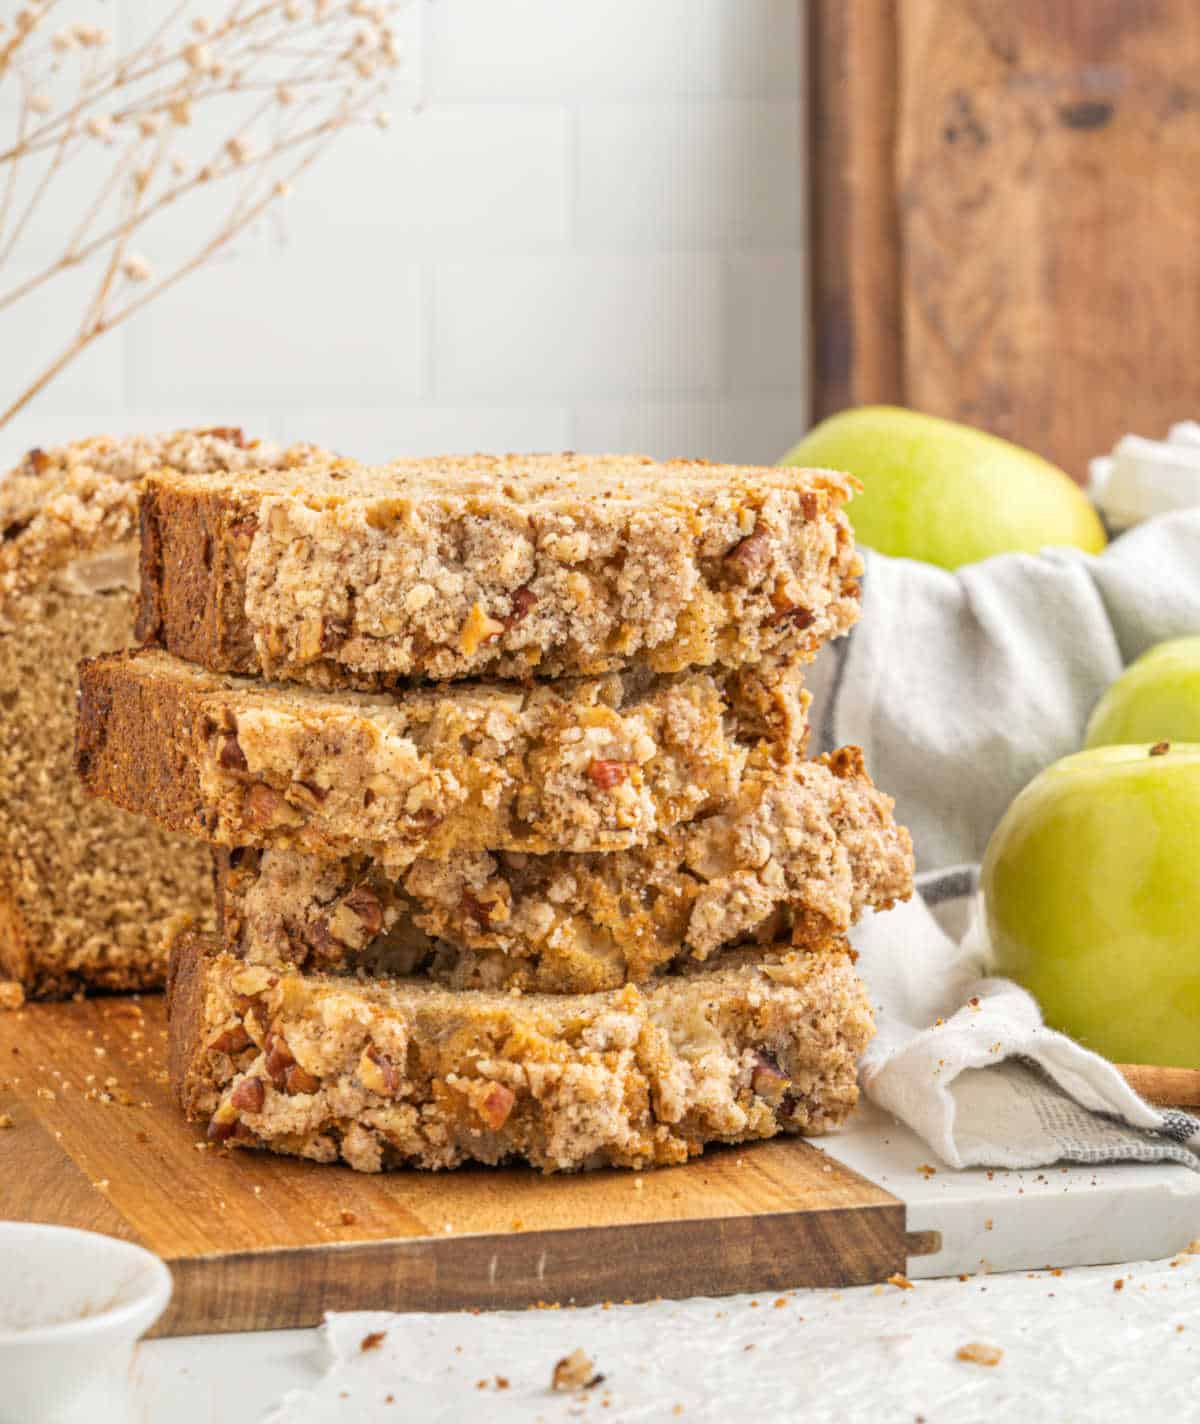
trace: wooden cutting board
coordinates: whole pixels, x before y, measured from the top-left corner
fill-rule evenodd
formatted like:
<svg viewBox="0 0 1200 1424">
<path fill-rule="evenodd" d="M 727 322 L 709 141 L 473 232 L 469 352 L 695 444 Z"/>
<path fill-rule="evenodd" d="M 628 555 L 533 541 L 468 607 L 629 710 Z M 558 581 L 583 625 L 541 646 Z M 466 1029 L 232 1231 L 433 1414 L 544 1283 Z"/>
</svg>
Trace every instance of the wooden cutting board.
<svg viewBox="0 0 1200 1424">
<path fill-rule="evenodd" d="M 208 1146 L 200 1130 L 184 1121 L 166 1087 L 163 1001 L 149 996 L 39 1005 L 0 1015 L 0 1112 L 12 1118 L 12 1129 L 0 1131 L 0 1217 L 88 1228 L 141 1243 L 168 1261 L 175 1279 L 175 1297 L 156 1334 L 182 1334 L 313 1325 L 326 1310 L 503 1308 L 873 1283 L 905 1270 L 907 1254 L 935 1249 L 936 1241 L 906 1237 L 905 1207 L 898 1199 L 801 1140 L 718 1150 L 686 1166 L 639 1174 L 611 1171 L 551 1178 L 521 1168 L 366 1176 L 345 1169 Z"/>
</svg>

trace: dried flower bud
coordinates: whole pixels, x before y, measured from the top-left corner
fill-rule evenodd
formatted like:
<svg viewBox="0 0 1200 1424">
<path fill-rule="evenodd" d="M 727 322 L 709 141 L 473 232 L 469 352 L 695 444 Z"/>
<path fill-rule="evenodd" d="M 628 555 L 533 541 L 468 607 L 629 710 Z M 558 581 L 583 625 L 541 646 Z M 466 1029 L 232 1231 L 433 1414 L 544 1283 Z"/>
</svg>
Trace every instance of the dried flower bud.
<svg viewBox="0 0 1200 1424">
<path fill-rule="evenodd" d="M 148 261 L 139 254 L 131 253 L 122 262 L 121 269 L 126 278 L 132 281 L 141 282 L 150 280 L 153 275 L 153 270 Z"/>
<path fill-rule="evenodd" d="M 188 126 L 191 122 L 191 105 L 188 99 L 178 99 L 171 104 L 168 111 L 172 122 L 179 126 Z"/>
<path fill-rule="evenodd" d="M 144 137 L 151 137 L 160 132 L 163 124 L 163 120 L 161 114 L 146 114 L 139 117 L 137 121 L 139 133 Z"/>
<path fill-rule="evenodd" d="M 227 141 L 224 148 L 235 163 L 240 164 L 248 162 L 254 155 L 253 145 L 246 138 L 235 136 Z"/>
<path fill-rule="evenodd" d="M 193 32 L 199 35 L 207 35 L 210 31 L 210 23 L 205 17 L 197 17 L 192 22 L 192 28 Z"/>
<path fill-rule="evenodd" d="M 59 53 L 64 53 L 73 49 L 76 43 L 76 37 L 70 30 L 65 29 L 56 33 L 52 39 L 52 48 Z"/>
<path fill-rule="evenodd" d="M 182 51 L 182 57 L 184 61 L 194 72 L 203 73 L 210 71 L 213 64 L 213 55 L 208 46 L 195 42 L 185 45 Z"/>
<path fill-rule="evenodd" d="M 283 198 L 290 196 L 292 189 L 291 184 L 284 180 L 280 179 L 275 182 L 273 188 L 273 192 L 276 197 Z"/>
</svg>

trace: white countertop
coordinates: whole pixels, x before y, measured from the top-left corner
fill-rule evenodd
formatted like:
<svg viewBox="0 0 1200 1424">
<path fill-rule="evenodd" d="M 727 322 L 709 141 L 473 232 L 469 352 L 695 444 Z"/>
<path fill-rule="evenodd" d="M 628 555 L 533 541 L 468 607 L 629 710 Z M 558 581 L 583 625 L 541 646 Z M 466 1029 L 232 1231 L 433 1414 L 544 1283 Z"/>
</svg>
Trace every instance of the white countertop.
<svg viewBox="0 0 1200 1424">
<path fill-rule="evenodd" d="M 468 1316 L 343 1317 L 349 1359 L 321 1383 L 329 1355 L 318 1331 L 155 1341 L 142 1346 L 134 1420 L 147 1424 L 252 1424 L 292 1388 L 309 1392 L 274 1417 L 292 1424 L 356 1421 L 544 1420 L 747 1420 L 929 1421 L 1127 1420 L 1152 1409 L 1162 1419 L 1194 1417 L 1200 1356 L 1200 1255 L 1153 1263 L 917 1282 L 911 1290 L 890 1286 L 635 1306 Z M 576 1348 L 584 1348 L 605 1381 L 584 1395 L 551 1394 L 548 1386 L 554 1362 Z M 994 1368 L 958 1360 L 957 1351 L 974 1343 L 1004 1351 Z M 362 1354 L 358 1342 L 382 1323 L 389 1331 L 379 1348 Z"/>
</svg>

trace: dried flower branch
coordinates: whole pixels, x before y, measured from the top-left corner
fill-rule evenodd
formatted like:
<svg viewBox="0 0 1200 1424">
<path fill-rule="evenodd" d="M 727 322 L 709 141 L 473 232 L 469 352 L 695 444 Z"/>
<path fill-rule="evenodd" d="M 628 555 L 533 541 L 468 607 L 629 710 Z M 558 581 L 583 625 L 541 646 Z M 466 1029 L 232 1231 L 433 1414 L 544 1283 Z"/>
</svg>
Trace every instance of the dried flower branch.
<svg viewBox="0 0 1200 1424">
<path fill-rule="evenodd" d="M 151 33 L 116 55 L 110 30 L 81 22 L 57 25 L 63 0 L 28 0 L 9 23 L 0 22 L 0 94 L 14 92 L 17 114 L 11 143 L 0 147 L 0 313 L 37 294 L 48 282 L 82 268 L 95 276 L 78 331 L 64 333 L 61 351 L 0 413 L 0 429 L 91 343 L 211 259 L 289 192 L 293 183 L 349 125 L 389 122 L 378 106 L 399 59 L 391 22 L 405 0 L 223 0 L 223 14 L 199 15 L 190 0 L 169 7 Z M 154 257 L 154 219 L 182 201 L 196 208 L 197 233 L 204 214 L 196 195 L 202 188 L 223 191 L 225 204 L 208 228 L 187 256 L 159 266 Z M 55 256 L 34 239 L 35 218 L 49 197 L 67 185 L 79 211 Z"/>
</svg>

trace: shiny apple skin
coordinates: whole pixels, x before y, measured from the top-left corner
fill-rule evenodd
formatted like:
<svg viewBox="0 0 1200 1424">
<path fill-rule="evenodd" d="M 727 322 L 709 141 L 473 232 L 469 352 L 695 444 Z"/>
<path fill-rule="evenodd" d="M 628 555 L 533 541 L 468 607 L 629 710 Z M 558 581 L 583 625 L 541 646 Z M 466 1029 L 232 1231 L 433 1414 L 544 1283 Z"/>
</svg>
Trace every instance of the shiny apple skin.
<svg viewBox="0 0 1200 1424">
<path fill-rule="evenodd" d="M 995 971 L 1019 981 L 1037 998 L 1047 1023 L 1114 1061 L 1200 1068 L 1200 744 L 1177 744 L 1156 756 L 1147 745 L 1101 747 L 1066 757 L 1040 774 L 1013 802 L 990 841 L 983 864 L 982 882 Z"/>
<path fill-rule="evenodd" d="M 1099 700 L 1088 722 L 1085 747 L 1164 740 L 1200 742 L 1200 637 L 1187 637 L 1161 642 L 1132 663 Z"/>
</svg>

